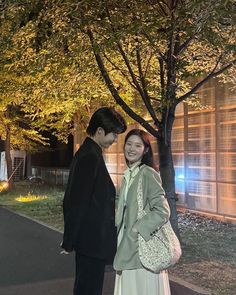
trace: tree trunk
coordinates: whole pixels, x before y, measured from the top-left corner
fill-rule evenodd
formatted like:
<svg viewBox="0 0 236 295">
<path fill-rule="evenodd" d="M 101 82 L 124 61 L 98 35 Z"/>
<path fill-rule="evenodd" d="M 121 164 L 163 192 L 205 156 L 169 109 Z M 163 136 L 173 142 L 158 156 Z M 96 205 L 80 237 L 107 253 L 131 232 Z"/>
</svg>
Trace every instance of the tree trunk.
<svg viewBox="0 0 236 295">
<path fill-rule="evenodd" d="M 162 117 L 167 119 L 162 124 L 163 129 L 160 131 L 160 135 L 157 142 L 158 146 L 159 156 L 159 165 L 160 173 L 162 180 L 162 182 L 170 208 L 171 212 L 170 221 L 173 229 L 180 239 L 176 206 L 176 202 L 177 198 L 176 199 L 175 182 L 175 173 L 172 155 L 171 142 L 171 138 L 172 128 L 174 121 L 174 109 L 172 112 L 168 112 L 167 117 L 165 112 Z"/>
<path fill-rule="evenodd" d="M 178 237 L 179 237 L 179 232 L 177 215 L 176 204 L 175 180 L 175 173 L 173 163 L 171 148 L 170 146 L 166 146 L 165 142 L 166 141 L 162 138 L 158 140 L 159 160 L 159 165 L 160 173 L 162 180 L 163 187 L 165 191 L 166 195 L 170 208 L 171 212 L 170 221 L 173 228 Z"/>
<path fill-rule="evenodd" d="M 27 180 L 31 175 L 32 177 L 32 168 L 31 157 L 31 153 L 29 152 L 27 152 L 26 157 L 26 174 Z M 25 178 L 25 175 L 24 176 Z"/>
<path fill-rule="evenodd" d="M 6 132 L 5 149 L 5 156 L 7 168 L 7 175 L 9 187 L 9 189 L 13 188 L 14 184 L 12 176 L 13 169 L 12 166 L 12 159 L 10 153 L 11 148 L 10 141 L 10 132 L 8 129 Z"/>
</svg>

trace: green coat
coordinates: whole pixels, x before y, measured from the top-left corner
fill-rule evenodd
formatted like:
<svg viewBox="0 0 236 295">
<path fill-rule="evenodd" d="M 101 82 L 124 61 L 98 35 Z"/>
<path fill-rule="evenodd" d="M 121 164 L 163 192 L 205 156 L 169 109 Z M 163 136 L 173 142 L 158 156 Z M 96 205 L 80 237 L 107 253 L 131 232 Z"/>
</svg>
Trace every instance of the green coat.
<svg viewBox="0 0 236 295">
<path fill-rule="evenodd" d="M 125 270 L 142 268 L 138 254 L 138 231 L 147 242 L 152 236 L 162 225 L 168 221 L 170 213 L 169 206 L 165 196 L 164 190 L 163 190 L 159 173 L 147 165 L 142 165 L 139 171 L 136 175 L 127 193 L 126 207 L 124 212 L 124 193 L 126 184 L 125 178 L 123 181 L 120 192 L 116 216 L 116 223 L 118 230 L 122 225 L 122 216 L 125 211 L 123 221 L 124 225 L 123 236 L 118 247 L 114 262 L 114 270 Z M 137 199 L 137 191 L 140 172 L 143 176 L 143 179 L 142 183 L 144 207 L 147 214 L 139 220 L 137 220 L 137 212 L 138 208 Z"/>
</svg>

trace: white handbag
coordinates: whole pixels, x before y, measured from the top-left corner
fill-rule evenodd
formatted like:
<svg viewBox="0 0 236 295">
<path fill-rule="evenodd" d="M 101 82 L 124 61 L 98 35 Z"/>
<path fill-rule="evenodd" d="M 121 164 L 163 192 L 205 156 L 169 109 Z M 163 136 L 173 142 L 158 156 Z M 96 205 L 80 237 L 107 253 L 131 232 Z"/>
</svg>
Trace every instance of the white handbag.
<svg viewBox="0 0 236 295">
<path fill-rule="evenodd" d="M 155 273 L 158 273 L 162 270 L 168 269 L 170 267 L 176 264 L 180 258 L 182 254 L 180 243 L 172 228 L 170 222 L 168 221 L 154 234 L 150 240 L 146 241 L 144 239 L 140 234 L 138 234 L 139 252 L 139 257 L 142 264 L 145 268 Z M 138 219 L 142 218 L 146 213 L 143 208 L 144 208 L 143 203 L 142 177 L 142 176 L 140 174 L 138 185 L 137 202 L 138 200 Z"/>
</svg>

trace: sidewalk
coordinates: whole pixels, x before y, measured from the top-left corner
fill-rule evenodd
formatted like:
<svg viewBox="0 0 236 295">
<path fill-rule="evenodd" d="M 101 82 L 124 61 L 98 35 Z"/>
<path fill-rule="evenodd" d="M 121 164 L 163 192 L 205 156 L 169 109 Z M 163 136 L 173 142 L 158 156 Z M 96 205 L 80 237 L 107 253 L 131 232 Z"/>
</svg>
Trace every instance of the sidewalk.
<svg viewBox="0 0 236 295">
<path fill-rule="evenodd" d="M 60 255 L 60 249 L 59 245 L 61 241 L 62 237 L 61 233 L 50 228 L 0 207 L 0 294 L 3 295 L 61 295 L 72 295 L 74 268 L 74 255 Z M 202 295 L 208 294 L 198 290 L 194 290 L 191 286 L 185 286 L 173 278 L 171 281 L 171 287 L 172 295 Z M 113 290 L 115 273 L 108 266 L 105 276 L 103 295 L 113 295 Z"/>
</svg>

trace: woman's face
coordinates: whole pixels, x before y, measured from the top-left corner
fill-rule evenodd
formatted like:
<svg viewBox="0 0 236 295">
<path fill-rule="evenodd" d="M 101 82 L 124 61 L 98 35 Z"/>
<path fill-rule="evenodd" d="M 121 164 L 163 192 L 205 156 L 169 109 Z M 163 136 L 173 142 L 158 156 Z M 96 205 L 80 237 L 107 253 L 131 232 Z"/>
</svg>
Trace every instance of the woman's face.
<svg viewBox="0 0 236 295">
<path fill-rule="evenodd" d="M 127 140 L 124 147 L 124 151 L 125 157 L 129 163 L 129 164 L 133 164 L 140 161 L 143 157 L 145 149 L 144 143 L 143 142 L 139 136 L 135 135 L 131 135 Z"/>
</svg>

